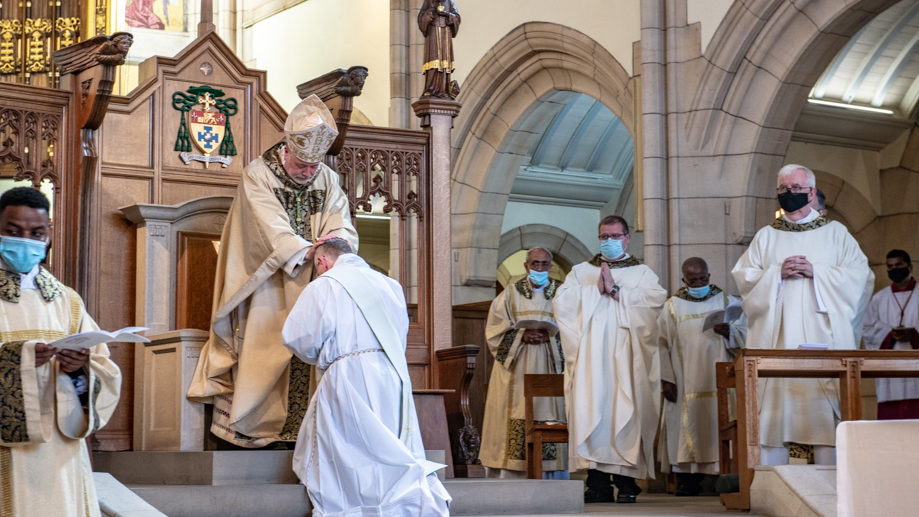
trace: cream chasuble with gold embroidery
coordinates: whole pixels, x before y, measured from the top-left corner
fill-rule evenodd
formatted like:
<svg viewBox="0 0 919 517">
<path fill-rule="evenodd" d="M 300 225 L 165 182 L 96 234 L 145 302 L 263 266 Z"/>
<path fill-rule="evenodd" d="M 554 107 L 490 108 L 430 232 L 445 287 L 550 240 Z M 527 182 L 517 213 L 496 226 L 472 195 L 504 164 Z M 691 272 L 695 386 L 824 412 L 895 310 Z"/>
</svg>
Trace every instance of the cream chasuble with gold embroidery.
<svg viewBox="0 0 919 517">
<path fill-rule="evenodd" d="M 613 279 L 621 288 L 618 301 L 608 295 L 601 295 L 597 287 L 600 274 L 600 255 L 590 261 L 574 266 L 553 302 L 565 356 L 566 396 L 569 432 L 569 470 L 593 468 L 604 472 L 638 478 L 654 477 L 653 448 L 660 412 L 660 368 L 656 321 L 667 295 L 652 270 L 631 257 L 617 262 L 609 262 Z"/>
<path fill-rule="evenodd" d="M 278 440 L 294 441 L 308 405 L 310 379 L 308 367 L 283 346 L 281 332 L 289 312 L 313 275 L 313 263 L 298 264 L 312 242 L 323 236 L 332 235 L 346 239 L 357 252 L 357 234 L 351 222 L 347 197 L 340 187 L 338 174 L 321 163 L 310 185 L 300 185 L 292 181 L 285 172 L 280 157 L 281 144 L 277 144 L 247 166 L 221 236 L 209 339 L 203 348 L 187 395 L 190 400 L 214 404 L 212 432 L 222 439 L 244 447 L 261 447 Z"/>
<path fill-rule="evenodd" d="M 560 340 L 555 332 L 551 332 L 550 341 L 537 345 L 524 344 L 521 339 L 525 331 L 515 329 L 516 323 L 527 320 L 555 322 L 552 300 L 561 283 L 551 279 L 544 289 L 535 292 L 525 277 L 506 289 L 493 301 L 486 326 L 486 338 L 489 349 L 496 359 L 489 383 L 482 432 L 482 441 L 479 457 L 485 467 L 526 472 L 524 374 L 561 374 L 565 365 Z M 564 398 L 534 398 L 534 420 L 539 421 L 565 421 Z M 543 471 L 567 470 L 567 444 L 543 444 Z"/>
<path fill-rule="evenodd" d="M 757 232 L 749 247 L 731 271 L 743 299 L 742 306 L 748 321 L 747 348 L 796 349 L 801 343 L 826 343 L 831 350 L 850 350 L 859 348 L 863 315 L 873 289 L 874 276 L 859 245 L 842 224 L 827 220 L 812 210 L 811 215 L 797 223 L 781 219 Z M 773 378 L 759 381 L 760 417 L 760 444 L 769 447 L 784 447 L 789 443 L 825 446 L 834 446 L 839 415 L 838 380 Z M 813 266 L 813 278 L 782 278 L 781 269 L 785 258 L 802 254 Z"/>
<path fill-rule="evenodd" d="M 92 348 L 85 372 L 88 389 L 84 408 L 69 375 L 61 370 L 56 358 L 36 369 L 35 364 L 35 343 L 47 343 L 74 333 L 98 330 L 98 326 L 86 312 L 80 297 L 42 268 L 35 280 L 37 289 L 20 289 L 20 275 L 0 269 L 0 381 L 3 385 L 0 404 L 0 515 L 20 517 L 51 516 L 83 517 L 100 515 L 85 438 L 103 426 L 111 416 L 119 399 L 121 384 L 121 371 L 109 358 L 109 351 L 105 343 Z"/>
<path fill-rule="evenodd" d="M 661 367 L 661 380 L 677 385 L 677 403 L 672 403 L 664 399 L 658 446 L 662 472 L 718 474 L 718 423 L 715 362 L 730 362 L 732 358 L 726 347 L 729 341 L 710 330 L 702 332 L 705 313 L 723 309 L 730 303 L 739 301 L 737 297 L 728 296 L 716 286 L 711 286 L 709 294 L 701 299 L 692 298 L 684 287 L 666 302 L 658 320 Z M 746 333 L 746 318 L 742 317 L 731 324 L 731 337 L 735 347 L 742 349 Z"/>
</svg>

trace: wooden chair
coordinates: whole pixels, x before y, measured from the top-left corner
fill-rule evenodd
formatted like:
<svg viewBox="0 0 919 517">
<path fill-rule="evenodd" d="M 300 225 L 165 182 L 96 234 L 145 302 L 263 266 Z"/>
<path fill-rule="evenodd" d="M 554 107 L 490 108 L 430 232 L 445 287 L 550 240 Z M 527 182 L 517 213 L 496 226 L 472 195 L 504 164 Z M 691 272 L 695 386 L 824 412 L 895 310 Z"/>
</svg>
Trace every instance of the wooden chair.
<svg viewBox="0 0 919 517">
<path fill-rule="evenodd" d="M 534 420 L 533 397 L 564 397 L 564 374 L 525 374 L 524 382 L 526 439 L 527 479 L 542 479 L 542 455 L 543 443 L 568 443 L 568 430 L 567 425 L 557 425 L 535 424 Z"/>
</svg>

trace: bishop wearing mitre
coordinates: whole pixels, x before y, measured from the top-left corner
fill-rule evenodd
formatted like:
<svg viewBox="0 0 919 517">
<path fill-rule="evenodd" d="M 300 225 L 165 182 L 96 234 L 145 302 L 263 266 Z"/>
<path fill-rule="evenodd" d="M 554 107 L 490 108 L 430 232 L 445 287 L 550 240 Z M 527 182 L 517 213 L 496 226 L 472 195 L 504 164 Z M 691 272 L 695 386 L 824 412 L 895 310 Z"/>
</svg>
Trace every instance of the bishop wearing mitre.
<svg viewBox="0 0 919 517">
<path fill-rule="evenodd" d="M 719 437 L 715 363 L 731 361 L 732 351 L 743 347 L 746 333 L 745 318 L 741 315 L 726 321 L 724 314 L 728 308 L 739 309 L 740 298 L 729 295 L 711 282 L 707 263 L 700 257 L 691 257 L 682 264 L 683 286 L 666 302 L 658 319 L 662 385 L 664 400 L 658 447 L 662 473 L 674 472 L 677 476 L 676 496 L 695 496 L 701 493 L 701 482 L 704 474 L 719 474 Z M 706 330 L 706 322 L 710 319 L 718 322 Z"/>
<path fill-rule="evenodd" d="M 599 227 L 601 253 L 572 269 L 556 296 L 553 305 L 560 333 L 565 360 L 565 394 L 569 432 L 569 470 L 589 469 L 585 502 L 612 501 L 611 475 L 618 492 L 615 501 L 633 504 L 641 491 L 634 479 L 654 476 L 653 447 L 660 413 L 660 369 L 656 321 L 667 295 L 653 271 L 626 252 L 630 237 L 628 224 L 622 217 L 611 215 L 601 221 Z"/>
<path fill-rule="evenodd" d="M 855 240 L 842 224 L 826 219 L 808 205 L 816 194 L 815 177 L 811 170 L 801 165 L 787 165 L 778 172 L 778 201 L 785 214 L 757 232 L 748 249 L 737 262 L 732 273 L 743 300 L 742 305 L 748 324 L 747 348 L 796 349 L 803 344 L 821 344 L 832 350 L 850 350 L 858 348 L 861 338 L 863 315 L 873 288 L 874 278 L 866 257 Z M 759 381 L 761 462 L 768 465 L 787 464 L 790 450 L 812 445 L 816 464 L 835 464 L 836 426 L 840 419 L 838 381 L 826 379 L 772 378 Z"/>
<path fill-rule="evenodd" d="M 351 221 L 348 200 L 340 186 L 338 175 L 321 161 L 339 133 L 332 114 L 317 96 L 311 95 L 296 106 L 285 122 L 285 138 L 250 163 L 244 171 L 221 235 L 209 339 L 203 348 L 187 395 L 190 400 L 213 404 L 212 434 L 240 447 L 257 448 L 279 441 L 294 442 L 309 402 L 310 368 L 283 346 L 281 331 L 289 312 L 314 275 L 311 250 L 315 243 L 334 237 L 345 239 L 356 251 L 358 238 Z"/>
</svg>

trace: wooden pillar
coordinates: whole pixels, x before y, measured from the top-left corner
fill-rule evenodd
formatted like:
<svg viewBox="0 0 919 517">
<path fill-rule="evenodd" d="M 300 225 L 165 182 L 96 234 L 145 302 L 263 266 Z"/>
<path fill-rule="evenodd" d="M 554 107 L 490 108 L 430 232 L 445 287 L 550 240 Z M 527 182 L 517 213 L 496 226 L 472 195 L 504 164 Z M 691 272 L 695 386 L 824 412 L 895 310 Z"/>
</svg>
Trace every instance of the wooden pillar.
<svg viewBox="0 0 919 517">
<path fill-rule="evenodd" d="M 452 347 L 452 257 L 451 162 L 451 132 L 453 125 L 453 118 L 458 115 L 461 105 L 454 100 L 425 97 L 412 104 L 415 113 L 421 120 L 421 126 L 431 134 L 431 161 L 430 176 L 431 194 L 430 205 L 432 209 L 430 213 L 431 243 L 429 247 L 432 256 L 428 257 L 431 273 L 431 292 L 433 304 L 433 326 L 432 339 L 434 351 Z M 439 386 L 436 366 L 432 364 L 434 375 L 434 386 Z"/>
</svg>

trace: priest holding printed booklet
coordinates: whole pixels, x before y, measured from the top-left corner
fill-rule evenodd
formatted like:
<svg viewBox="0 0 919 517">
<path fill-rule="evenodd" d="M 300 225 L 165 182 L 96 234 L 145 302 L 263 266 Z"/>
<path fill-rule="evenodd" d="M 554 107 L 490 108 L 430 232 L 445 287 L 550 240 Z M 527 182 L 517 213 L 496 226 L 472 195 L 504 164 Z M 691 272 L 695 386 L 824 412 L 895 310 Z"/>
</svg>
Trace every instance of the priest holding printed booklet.
<svg viewBox="0 0 919 517">
<path fill-rule="evenodd" d="M 482 432 L 482 441 L 479 457 L 486 469 L 487 476 L 506 479 L 526 479 L 526 456 L 525 425 L 524 375 L 529 374 L 562 374 L 564 367 L 564 358 L 553 311 L 552 303 L 561 282 L 549 277 L 553 256 L 547 248 L 535 247 L 528 251 L 524 265 L 528 276 L 509 286 L 492 302 L 485 331 L 488 348 L 496 359 L 489 383 Z M 541 452 L 544 479 L 570 479 L 567 468 L 568 444 L 545 444 Z M 540 397 L 533 399 L 535 421 L 544 422 L 566 421 L 564 399 Z"/>
<path fill-rule="evenodd" d="M 795 349 L 804 343 L 824 343 L 832 350 L 858 349 L 862 331 L 862 320 L 873 286 L 874 278 L 864 254 L 855 240 L 841 223 L 828 220 L 808 205 L 816 194 L 814 173 L 802 165 L 787 165 L 778 172 L 778 201 L 785 213 L 770 225 L 759 230 L 732 272 L 743 299 L 742 305 L 748 320 L 747 348 Z M 813 446 L 815 463 L 835 464 L 835 430 L 840 418 L 838 380 L 774 378 L 760 381 L 760 440 L 763 464 L 787 464 L 790 450 L 796 444 Z"/>
<path fill-rule="evenodd" d="M 118 402 L 121 386 L 121 370 L 110 360 L 108 347 L 103 344 L 80 350 L 58 349 L 48 344 L 72 334 L 99 329 L 88 314 L 78 294 L 58 281 L 50 272 L 40 266 L 50 242 L 49 201 L 39 190 L 27 187 L 10 189 L 0 197 L 0 363 L 2 383 L 3 409 L 0 425 L 0 514 L 13 517 L 54 516 L 99 516 L 100 512 L 85 438 L 106 424 Z"/>
<path fill-rule="evenodd" d="M 311 95 L 292 110 L 285 124 L 285 139 L 273 146 L 248 165 L 242 175 L 237 194 L 224 225 L 218 257 L 209 341 L 202 349 L 187 395 L 191 401 L 214 404 L 211 433 L 237 447 L 259 448 L 279 441 L 293 443 L 307 406 L 310 386 L 310 368 L 284 348 L 280 331 L 291 308 L 313 276 L 312 252 L 314 244 L 330 237 L 345 238 L 356 250 L 358 237 L 351 222 L 349 204 L 335 172 L 321 162 L 339 133 L 332 114 L 317 96 Z"/>
<path fill-rule="evenodd" d="M 677 496 L 695 496 L 700 494 L 703 474 L 719 474 L 718 421 L 715 362 L 730 362 L 732 355 L 731 351 L 743 347 L 746 332 L 744 315 L 729 322 L 720 323 L 707 330 L 704 325 L 710 314 L 722 321 L 728 318 L 725 309 L 741 302 L 737 297 L 729 296 L 717 286 L 710 283 L 710 275 L 707 264 L 702 258 L 692 257 L 683 262 L 682 269 L 683 286 L 666 302 L 658 319 L 662 385 L 664 400 L 658 447 L 662 473 L 677 473 Z"/>
<path fill-rule="evenodd" d="M 569 432 L 569 470 L 589 469 L 585 502 L 613 501 L 610 474 L 618 491 L 615 500 L 622 503 L 634 503 L 641 490 L 635 480 L 654 476 L 653 445 L 658 426 L 660 406 L 660 368 L 656 321 L 667 295 L 652 270 L 627 253 L 630 236 L 628 223 L 619 216 L 607 216 L 599 224 L 600 253 L 587 262 L 574 266 L 555 298 L 553 305 L 560 332 L 565 360 L 565 390 Z"/>
</svg>

